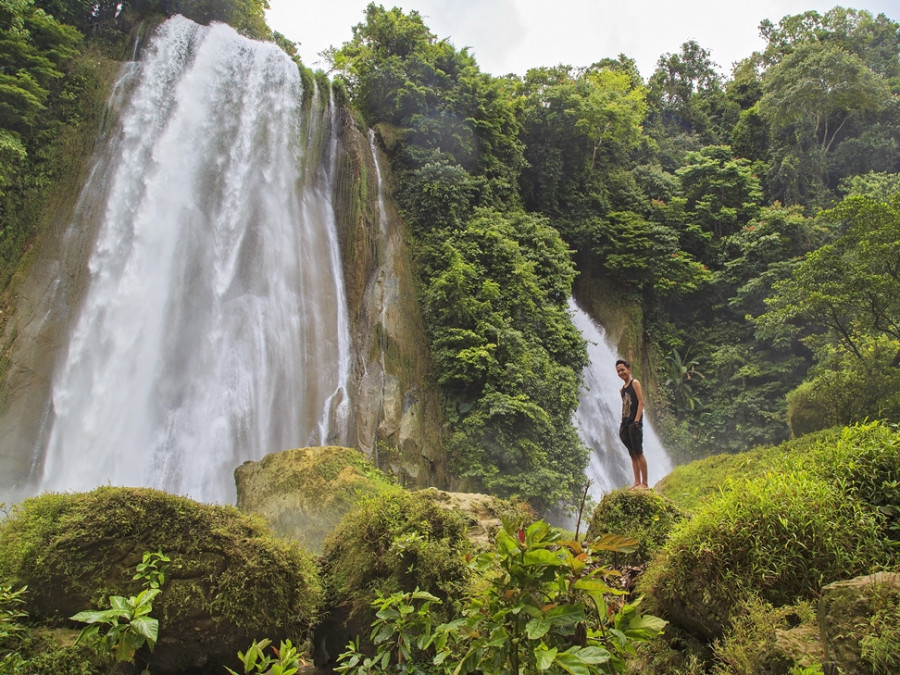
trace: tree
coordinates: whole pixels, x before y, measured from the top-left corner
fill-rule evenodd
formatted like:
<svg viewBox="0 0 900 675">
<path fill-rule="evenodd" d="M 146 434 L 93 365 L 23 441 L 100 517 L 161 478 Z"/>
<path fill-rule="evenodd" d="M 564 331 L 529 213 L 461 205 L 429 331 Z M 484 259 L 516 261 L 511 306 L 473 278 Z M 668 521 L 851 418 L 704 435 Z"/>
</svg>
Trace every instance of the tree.
<svg viewBox="0 0 900 675">
<path fill-rule="evenodd" d="M 848 197 L 834 209 L 823 214 L 822 218 L 832 218 L 847 224 L 847 232 L 835 241 L 812 252 L 796 267 L 791 278 L 775 284 L 773 296 L 766 301 L 769 310 L 757 319 L 758 325 L 770 335 L 779 336 L 786 325 L 809 327 L 814 332 L 805 339 L 812 346 L 821 349 L 833 344 L 839 344 L 861 359 L 862 353 L 860 342 L 867 337 L 883 335 L 900 341 L 900 194 L 895 194 L 889 203 L 868 197 Z M 900 351 L 891 362 L 894 367 L 900 367 Z"/>
<path fill-rule="evenodd" d="M 719 239 L 734 232 L 755 217 L 762 201 L 762 192 L 759 180 L 754 174 L 751 162 L 745 159 L 734 157 L 729 146 L 706 146 L 698 152 L 687 153 L 686 164 L 675 173 L 680 179 L 682 192 L 687 201 L 687 209 L 696 223 Z"/>
<path fill-rule="evenodd" d="M 900 24 L 881 13 L 875 18 L 869 11 L 836 7 L 822 15 L 812 10 L 802 14 L 785 16 L 777 26 L 767 19 L 760 23 L 760 34 L 768 43 L 761 57 L 766 65 L 776 64 L 802 44 L 830 45 L 860 57 L 872 71 L 886 78 L 897 77 L 900 73 Z"/>
<path fill-rule="evenodd" d="M 823 153 L 830 151 L 846 123 L 855 117 L 876 112 L 885 106 L 890 96 L 889 90 L 882 78 L 871 71 L 859 57 L 838 47 L 817 43 L 803 43 L 767 72 L 763 85 L 764 94 L 760 102 L 760 110 L 777 131 L 802 123 L 808 124 Z"/>
<path fill-rule="evenodd" d="M 620 70 L 603 69 L 599 71 L 590 71 L 583 76 L 588 90 L 582 97 L 575 127 L 585 133 L 588 139 L 592 142 L 590 170 L 595 168 L 598 153 L 602 147 L 615 146 L 619 151 L 619 156 L 637 144 L 642 130 L 641 124 L 646 113 L 645 91 L 642 86 L 634 86 L 628 73 Z"/>
</svg>

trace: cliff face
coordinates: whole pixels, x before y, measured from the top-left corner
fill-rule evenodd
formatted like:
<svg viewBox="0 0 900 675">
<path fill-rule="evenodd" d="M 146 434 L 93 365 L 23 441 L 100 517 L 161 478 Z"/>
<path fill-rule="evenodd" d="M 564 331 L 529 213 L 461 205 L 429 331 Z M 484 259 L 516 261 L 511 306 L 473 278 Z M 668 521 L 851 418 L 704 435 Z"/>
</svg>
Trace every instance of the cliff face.
<svg viewBox="0 0 900 675">
<path fill-rule="evenodd" d="M 390 176 L 387 164 L 376 165 L 374 145 L 346 109 L 337 114 L 339 132 L 335 149 L 328 148 L 328 134 L 321 134 L 319 155 L 305 161 L 335 161 L 336 179 L 332 200 L 338 226 L 352 344 L 350 378 L 346 392 L 350 405 L 349 441 L 409 487 L 447 486 L 448 480 L 441 442 L 441 414 L 436 389 L 430 384 L 428 355 L 405 237 L 405 228 L 390 197 Z M 88 283 L 88 260 L 95 241 L 100 214 L 80 210 L 77 197 L 90 172 L 92 148 L 103 146 L 102 137 L 79 147 L 81 168 L 63 184 L 53 186 L 42 219 L 41 233 L 25 256 L 16 277 L 3 294 L 0 321 L 0 501 L 12 502 L 33 492 L 40 472 L 46 420 L 54 414 L 51 398 L 54 366 L 63 357 Z M 106 115 L 115 117 L 118 103 L 114 100 Z M 302 173 L 309 176 L 316 168 L 306 166 Z M 111 72 L 108 80 L 110 92 L 115 79 Z"/>
<path fill-rule="evenodd" d="M 351 443 L 369 455 L 381 469 L 394 473 L 404 485 L 415 487 L 447 487 L 449 480 L 441 439 L 442 416 L 437 391 L 431 380 L 424 325 L 418 303 L 406 228 L 391 197 L 392 179 L 387 163 L 381 158 L 377 135 L 364 133 L 345 109 L 340 116 L 340 143 L 335 202 L 355 357 L 350 386 L 354 407 Z"/>
</svg>

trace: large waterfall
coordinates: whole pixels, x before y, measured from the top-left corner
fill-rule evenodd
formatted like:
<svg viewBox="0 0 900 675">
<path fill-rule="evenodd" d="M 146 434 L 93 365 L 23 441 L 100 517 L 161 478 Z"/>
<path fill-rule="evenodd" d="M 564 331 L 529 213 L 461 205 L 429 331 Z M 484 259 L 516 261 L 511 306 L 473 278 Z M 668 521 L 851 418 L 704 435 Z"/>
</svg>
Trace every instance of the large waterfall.
<svg viewBox="0 0 900 675">
<path fill-rule="evenodd" d="M 152 486 L 206 501 L 233 502 L 233 471 L 240 462 L 292 447 L 347 441 L 346 387 L 350 361 L 349 334 L 331 191 L 335 134 L 327 102 L 312 101 L 308 122 L 304 122 L 302 85 L 296 65 L 275 45 L 250 41 L 226 25 L 201 26 L 177 16 L 161 26 L 138 66 L 125 73 L 130 93 L 118 129 L 85 188 L 79 211 L 101 218 L 90 265 L 90 280 L 65 353 L 54 375 L 43 462 L 36 462 L 40 490 L 89 489 L 101 484 Z"/>
<path fill-rule="evenodd" d="M 569 304 L 574 323 L 588 343 L 590 364 L 583 373 L 583 386 L 575 416 L 576 424 L 582 439 L 591 450 L 587 476 L 591 483 L 590 494 L 596 501 L 613 489 L 629 486 L 634 482 L 629 454 L 617 435 L 621 417 L 621 399 L 619 391 L 623 383 L 615 371 L 616 354 L 607 341 L 604 331 L 571 298 Z M 644 451 L 648 466 L 648 479 L 651 486 L 672 470 L 671 461 L 648 419 L 644 424 Z"/>
</svg>

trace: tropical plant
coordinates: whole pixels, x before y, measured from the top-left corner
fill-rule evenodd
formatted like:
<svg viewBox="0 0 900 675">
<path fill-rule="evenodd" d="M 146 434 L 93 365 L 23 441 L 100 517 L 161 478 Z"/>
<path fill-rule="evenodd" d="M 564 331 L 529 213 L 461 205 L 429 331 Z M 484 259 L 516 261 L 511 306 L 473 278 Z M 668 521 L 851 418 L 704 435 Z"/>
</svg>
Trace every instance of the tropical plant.
<svg viewBox="0 0 900 675">
<path fill-rule="evenodd" d="M 238 657 L 244 666 L 243 675 L 249 675 L 256 673 L 263 675 L 294 675 L 305 663 L 300 653 L 290 640 L 282 641 L 278 648 L 271 646 L 274 657 L 267 655 L 264 650 L 271 645 L 271 640 L 263 639 L 252 643 L 246 652 L 238 652 Z M 238 672 L 226 667 L 227 671 L 233 675 L 239 675 Z"/>
<path fill-rule="evenodd" d="M 668 375 L 665 384 L 673 393 L 677 407 L 692 411 L 700 405 L 700 401 L 693 392 L 693 378 L 704 379 L 705 375 L 697 369 L 699 362 L 690 356 L 690 349 L 686 350 L 683 356 L 677 349 L 673 349 L 670 355 L 666 357 L 666 361 L 668 369 Z"/>
<path fill-rule="evenodd" d="M 638 542 L 616 535 L 606 535 L 590 543 L 561 539 L 559 533 L 542 520 L 525 527 L 517 527 L 512 520 L 506 520 L 497 535 L 495 551 L 479 554 L 470 564 L 487 586 L 475 588 L 458 617 L 447 623 L 433 626 L 429 607 L 439 599 L 421 591 L 379 598 L 374 602 L 379 611 L 371 633 L 378 650 L 374 657 L 364 657 L 352 641 L 340 658 L 339 672 L 354 675 L 389 672 L 406 673 L 584 673 L 623 673 L 625 656 L 633 651 L 635 642 L 647 640 L 659 634 L 666 622 L 655 617 L 639 615 L 638 602 L 628 603 L 622 598 L 626 593 L 610 585 L 617 572 L 595 562 L 594 555 L 601 551 L 633 552 Z"/>
<path fill-rule="evenodd" d="M 80 612 L 70 618 L 75 621 L 90 624 L 82 630 L 75 644 L 93 643 L 98 653 L 112 653 L 117 662 L 134 663 L 137 651 L 146 645 L 152 651 L 158 639 L 158 620 L 149 616 L 152 611 L 153 600 L 162 592 L 160 586 L 164 581 L 164 567 L 160 563 L 170 560 L 163 553 L 144 553 L 142 562 L 138 566 L 134 579 L 145 579 L 145 587 L 136 597 L 113 596 L 109 597 L 110 608 L 102 610 L 88 610 Z M 100 633 L 102 624 L 109 626 L 104 633 Z"/>
</svg>

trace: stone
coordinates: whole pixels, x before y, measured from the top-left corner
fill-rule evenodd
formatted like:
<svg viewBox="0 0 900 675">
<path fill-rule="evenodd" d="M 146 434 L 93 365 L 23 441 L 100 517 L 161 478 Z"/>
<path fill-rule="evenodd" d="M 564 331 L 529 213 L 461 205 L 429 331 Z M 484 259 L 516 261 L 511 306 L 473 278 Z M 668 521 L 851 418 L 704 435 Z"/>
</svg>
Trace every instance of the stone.
<svg viewBox="0 0 900 675">
<path fill-rule="evenodd" d="M 892 598 L 894 603 L 900 601 L 900 572 L 880 572 L 875 574 L 857 577 L 849 580 L 834 582 L 824 587 L 818 605 L 817 617 L 825 654 L 825 662 L 834 664 L 844 673 L 872 673 L 872 667 L 862 659 L 860 640 L 865 636 L 879 599 Z"/>
<path fill-rule="evenodd" d="M 391 479 L 375 468 L 363 453 L 352 448 L 328 446 L 294 449 L 268 455 L 261 460 L 245 462 L 235 470 L 238 509 L 261 516 L 277 535 L 300 543 L 311 551 L 319 552 L 323 541 L 339 523 L 342 517 L 362 499 L 376 495 L 392 484 Z"/>
</svg>

